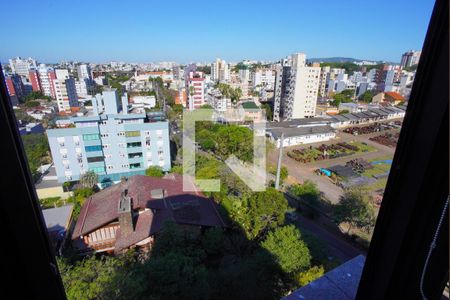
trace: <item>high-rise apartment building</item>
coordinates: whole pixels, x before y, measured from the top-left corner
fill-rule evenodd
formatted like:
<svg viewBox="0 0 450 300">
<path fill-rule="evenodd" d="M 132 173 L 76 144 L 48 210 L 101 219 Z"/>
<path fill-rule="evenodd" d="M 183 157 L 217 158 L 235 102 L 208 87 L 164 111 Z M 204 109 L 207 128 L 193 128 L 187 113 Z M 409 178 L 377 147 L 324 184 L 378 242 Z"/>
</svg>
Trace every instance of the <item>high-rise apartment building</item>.
<svg viewBox="0 0 450 300">
<path fill-rule="evenodd" d="M 205 93 L 205 78 L 203 78 L 203 72 L 199 72 L 195 71 L 196 72 L 189 72 L 186 81 L 186 90 L 188 94 L 188 108 L 191 110 L 196 109 L 201 107 L 201 106 L 206 104 Z"/>
<path fill-rule="evenodd" d="M 76 82 L 76 91 L 78 96 L 87 97 L 92 90 L 93 84 L 92 76 L 90 67 L 86 64 L 82 64 L 77 67 L 77 71 L 78 79 Z"/>
<path fill-rule="evenodd" d="M 228 64 L 225 61 L 218 58 L 215 62 L 211 64 L 211 80 L 215 82 L 226 82 L 230 81 L 230 72 Z"/>
<path fill-rule="evenodd" d="M 400 67 L 409 67 L 418 64 L 420 58 L 421 52 L 422 51 L 417 51 L 411 50 L 409 51 L 404 53 L 402 56 L 400 65 L 402 66 Z"/>
<path fill-rule="evenodd" d="M 327 83 L 330 78 L 330 66 L 325 66 L 321 68 L 321 70 L 319 79 L 319 83 L 318 94 L 320 97 L 325 97 L 326 95 L 326 91 Z"/>
<path fill-rule="evenodd" d="M 91 70 L 89 66 L 86 64 L 82 64 L 77 67 L 77 72 L 78 78 L 79 80 L 86 79 L 92 80 Z"/>
<path fill-rule="evenodd" d="M 149 122 L 145 114 L 129 114 L 127 109 L 128 103 L 128 98 L 126 94 L 120 97 L 116 89 L 108 89 L 92 98 L 93 113 L 82 117 L 75 117 L 71 119 L 76 128 L 63 128 L 46 130 L 52 155 L 56 170 L 57 178 L 59 182 L 79 180 L 82 174 L 88 171 L 94 171 L 99 177 L 99 181 L 107 180 L 118 181 L 123 176 L 130 176 L 140 174 L 145 174 L 145 169 L 151 166 L 160 166 L 165 172 L 171 169 L 169 132 L 168 121 Z"/>
<path fill-rule="evenodd" d="M 21 79 L 20 75 L 16 74 L 12 74 L 8 76 L 5 76 L 5 80 L 6 86 L 11 102 L 12 105 L 15 106 L 19 104 L 19 99 L 21 99 L 24 95 L 25 91 L 24 90 L 24 86 Z"/>
<path fill-rule="evenodd" d="M 259 69 L 252 73 L 252 82 L 253 88 L 257 87 L 258 86 L 263 86 L 267 88 L 267 89 L 271 89 L 274 87 L 275 81 L 275 73 L 273 70 L 269 69 Z"/>
<path fill-rule="evenodd" d="M 37 69 L 37 70 L 39 78 L 40 84 L 41 89 L 43 94 L 52 98 L 56 99 L 56 95 L 54 87 L 53 82 L 56 78 L 56 76 L 55 72 L 52 68 L 44 66 L 46 65 L 41 63 Z"/>
<path fill-rule="evenodd" d="M 318 92 L 320 71 L 320 67 L 310 67 L 306 65 L 306 55 L 303 53 L 296 53 L 283 60 L 277 71 L 275 85 L 274 108 L 274 120 L 278 121 L 312 117 L 314 118 Z"/>
<path fill-rule="evenodd" d="M 14 73 L 24 77 L 28 77 L 30 69 L 35 68 L 36 68 L 36 61 L 32 58 L 23 59 L 19 57 L 15 58 L 11 59 L 10 58 L 9 63 L 12 73 Z"/>
<path fill-rule="evenodd" d="M 76 87 L 74 78 L 70 76 L 67 69 L 55 69 L 56 78 L 53 82 L 59 112 L 70 111 L 70 107 L 78 107 L 78 100 L 76 91 Z"/>
<path fill-rule="evenodd" d="M 42 92 L 42 90 L 38 71 L 34 69 L 33 69 L 29 71 L 29 80 L 30 82 L 32 87 L 32 91 L 37 92 Z"/>
</svg>

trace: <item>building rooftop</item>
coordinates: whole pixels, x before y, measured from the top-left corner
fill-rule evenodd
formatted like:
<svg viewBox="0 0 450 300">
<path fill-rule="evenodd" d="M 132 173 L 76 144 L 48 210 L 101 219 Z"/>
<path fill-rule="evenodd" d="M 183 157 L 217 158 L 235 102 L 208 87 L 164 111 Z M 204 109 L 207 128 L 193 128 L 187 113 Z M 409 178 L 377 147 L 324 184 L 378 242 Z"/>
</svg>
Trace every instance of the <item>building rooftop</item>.
<svg viewBox="0 0 450 300">
<path fill-rule="evenodd" d="M 318 126 L 302 127 L 280 128 L 275 128 L 267 130 L 271 133 L 271 134 L 274 139 L 279 139 L 283 133 L 285 138 L 288 137 L 302 136 L 314 134 L 319 134 L 326 133 L 335 132 L 335 129 L 328 125 L 324 126 Z"/>
<path fill-rule="evenodd" d="M 281 128 L 300 127 L 304 127 L 320 125 L 327 125 L 333 122 L 333 118 L 306 118 L 302 119 L 294 119 L 289 121 L 273 122 L 267 122 L 266 124 L 266 128 Z"/>
<path fill-rule="evenodd" d="M 217 227 L 225 227 L 226 224 L 219 214 L 216 204 L 199 192 L 184 192 L 182 175 L 175 174 L 161 178 L 138 175 L 132 176 L 126 181 L 111 186 L 93 195 L 86 200 L 82 208 L 71 239 L 76 239 L 118 219 L 118 204 L 123 190 L 127 188 L 127 195 L 132 199 L 133 210 L 140 209 L 141 213 L 137 215 L 135 231 L 130 236 L 121 236 L 119 228 L 116 240 L 116 249 L 125 248 L 132 245 L 136 239 L 143 239 L 160 231 L 165 221 L 171 220 L 180 224 Z M 154 192 L 162 190 L 164 197 L 160 197 L 159 193 Z"/>
<path fill-rule="evenodd" d="M 395 100 L 402 101 L 404 100 L 404 97 L 398 93 L 396 92 L 385 92 L 385 95 L 389 96 Z"/>
<path fill-rule="evenodd" d="M 66 230 L 68 229 L 71 216 L 72 215 L 73 205 L 67 205 L 55 208 L 46 209 L 42 210 L 42 211 L 47 228 L 49 232 L 57 231 L 58 232 L 62 230 Z"/>
</svg>

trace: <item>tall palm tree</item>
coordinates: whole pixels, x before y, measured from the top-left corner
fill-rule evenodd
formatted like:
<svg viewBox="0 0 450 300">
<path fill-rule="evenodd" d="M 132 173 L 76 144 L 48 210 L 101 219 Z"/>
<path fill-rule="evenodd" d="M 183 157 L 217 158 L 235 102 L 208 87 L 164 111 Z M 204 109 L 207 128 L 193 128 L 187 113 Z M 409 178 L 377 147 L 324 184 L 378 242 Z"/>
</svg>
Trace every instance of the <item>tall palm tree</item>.
<svg viewBox="0 0 450 300">
<path fill-rule="evenodd" d="M 95 172 L 91 171 L 89 171 L 85 173 L 80 177 L 80 182 L 83 187 L 88 188 L 92 188 L 98 181 L 98 176 Z"/>
</svg>

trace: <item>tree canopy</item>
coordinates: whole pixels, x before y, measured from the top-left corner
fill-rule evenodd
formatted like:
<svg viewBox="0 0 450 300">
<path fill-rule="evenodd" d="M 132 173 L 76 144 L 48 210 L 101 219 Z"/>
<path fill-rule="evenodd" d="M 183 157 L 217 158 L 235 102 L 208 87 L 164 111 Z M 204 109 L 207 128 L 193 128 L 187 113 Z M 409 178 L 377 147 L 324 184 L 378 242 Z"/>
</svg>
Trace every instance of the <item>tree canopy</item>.
<svg viewBox="0 0 450 300">
<path fill-rule="evenodd" d="M 354 188 L 349 190 L 348 190 L 340 197 L 340 201 L 336 206 L 334 214 L 334 219 L 337 224 L 346 223 L 349 225 L 348 230 L 350 233 L 351 228 L 356 227 L 370 233 L 375 223 L 375 215 L 373 207 L 371 203 L 371 197 L 368 192 L 358 188 Z"/>
<path fill-rule="evenodd" d="M 262 243 L 262 247 L 274 256 L 276 261 L 283 271 L 289 274 L 300 271 L 306 271 L 310 266 L 311 256 L 305 243 L 301 239 L 300 231 L 292 225 L 278 227 L 273 232 L 269 232 L 266 239 Z"/>
<path fill-rule="evenodd" d="M 371 90 L 368 90 L 363 93 L 363 94 L 359 96 L 359 100 L 364 102 L 368 103 L 372 102 L 372 98 L 375 96 L 375 92 Z"/>
<path fill-rule="evenodd" d="M 98 183 L 98 175 L 93 171 L 87 171 L 87 172 L 81 175 L 80 180 L 81 185 L 86 188 L 91 188 L 96 184 Z"/>
<path fill-rule="evenodd" d="M 354 95 L 354 90 L 348 89 L 347 89 L 339 93 L 338 93 L 333 96 L 333 101 L 331 101 L 331 104 L 334 106 L 339 107 L 340 102 L 341 103 L 345 103 L 352 102 L 352 99 Z"/>
<path fill-rule="evenodd" d="M 151 166 L 147 168 L 145 172 L 146 176 L 155 177 L 163 177 L 164 175 L 164 173 L 160 167 L 156 166 Z"/>
<path fill-rule="evenodd" d="M 38 169 L 42 164 L 46 164 L 52 162 L 49 153 L 49 147 L 47 138 L 45 134 L 30 134 L 22 136 L 22 139 L 28 161 L 29 166 L 34 180 L 38 179 L 40 175 Z"/>
<path fill-rule="evenodd" d="M 248 238 L 254 239 L 274 228 L 284 223 L 286 210 L 287 212 L 288 205 L 287 201 L 282 194 L 273 188 L 269 188 L 265 190 L 267 191 L 254 193 L 244 204 L 244 209 L 246 216 L 244 220 L 244 229 L 246 232 Z"/>
</svg>

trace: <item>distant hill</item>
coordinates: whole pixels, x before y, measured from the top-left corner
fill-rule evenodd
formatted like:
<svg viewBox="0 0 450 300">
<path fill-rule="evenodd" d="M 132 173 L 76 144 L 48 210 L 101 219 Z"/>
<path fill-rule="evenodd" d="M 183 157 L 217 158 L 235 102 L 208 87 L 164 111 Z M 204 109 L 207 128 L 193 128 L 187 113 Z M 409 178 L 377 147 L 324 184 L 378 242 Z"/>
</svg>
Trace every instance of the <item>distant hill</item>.
<svg viewBox="0 0 450 300">
<path fill-rule="evenodd" d="M 311 58 L 306 60 L 309 62 L 330 62 L 337 63 L 354 62 L 369 61 L 373 61 L 371 60 L 366 60 L 353 58 L 345 57 L 328 57 L 326 58 Z M 382 61 L 377 61 L 375 62 L 382 63 L 388 63 L 390 62 Z"/>
</svg>

